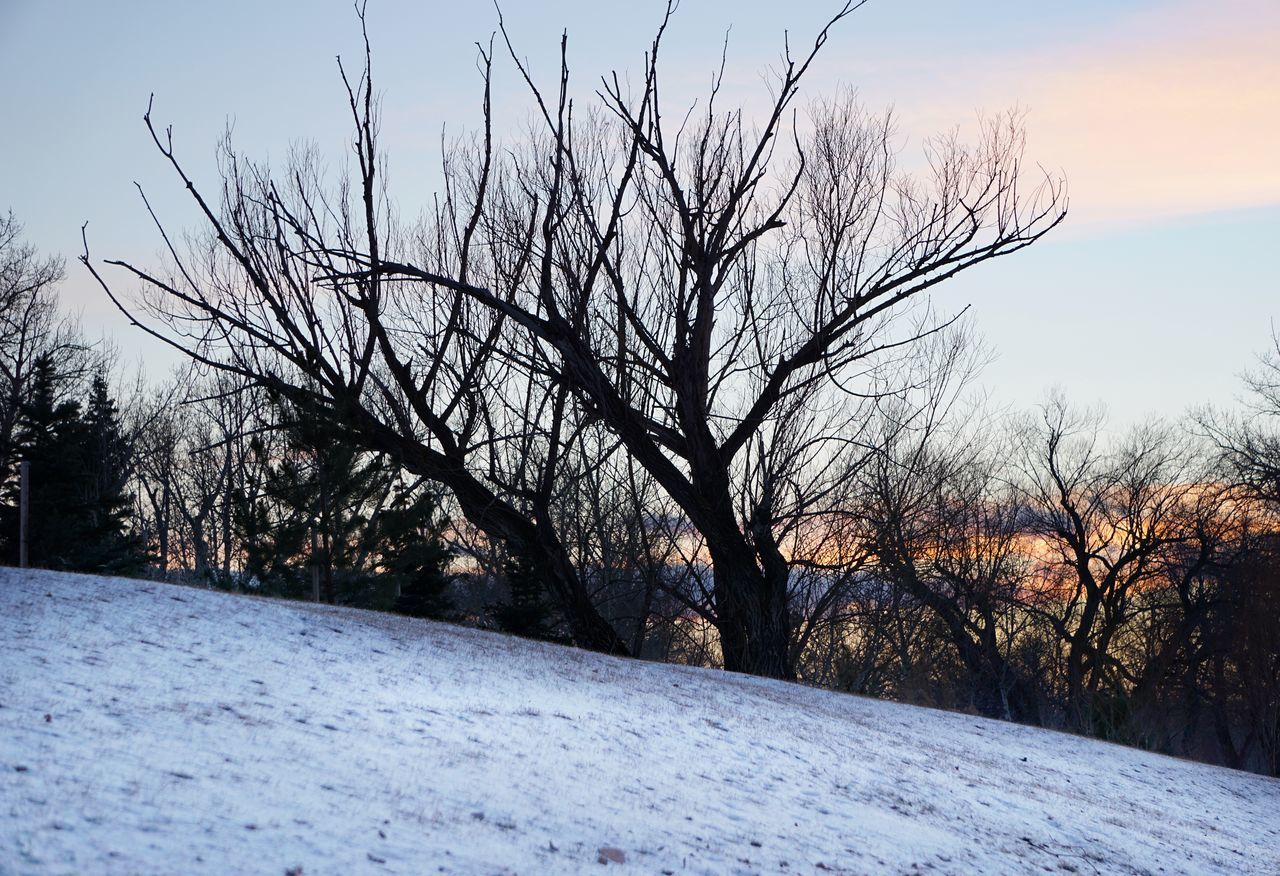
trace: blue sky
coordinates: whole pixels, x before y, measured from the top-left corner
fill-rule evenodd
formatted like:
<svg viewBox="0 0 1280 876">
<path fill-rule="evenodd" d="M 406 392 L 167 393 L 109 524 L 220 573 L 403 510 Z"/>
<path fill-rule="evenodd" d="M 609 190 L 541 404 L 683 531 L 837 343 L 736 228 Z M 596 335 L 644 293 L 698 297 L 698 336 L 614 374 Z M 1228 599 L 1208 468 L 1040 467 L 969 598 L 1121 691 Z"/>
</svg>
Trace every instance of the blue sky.
<svg viewBox="0 0 1280 876">
<path fill-rule="evenodd" d="M 1009 0 L 873 0 L 836 31 L 808 86 L 814 97 L 852 83 L 870 108 L 895 107 L 905 156 L 928 134 L 1016 105 L 1027 110 L 1030 155 L 1070 179 L 1073 215 L 1055 238 L 955 281 L 938 295 L 942 305 L 972 304 L 976 326 L 998 356 L 981 378 L 997 400 L 1017 406 L 1033 405 L 1054 385 L 1082 403 L 1104 402 L 1123 421 L 1151 412 L 1175 416 L 1192 404 L 1231 401 L 1240 373 L 1268 343 L 1271 320 L 1280 314 L 1280 102 L 1280 4 L 1273 0 L 1020 2 Z M 29 241 L 68 258 L 67 301 L 130 354 L 165 369 L 174 360 L 129 330 L 74 261 L 84 220 L 96 256 L 154 262 L 160 244 L 132 185 L 138 180 L 173 227 L 191 226 L 195 218 L 149 142 L 140 117 L 154 91 L 157 121 L 173 125 L 177 147 L 198 180 L 215 181 L 214 148 L 228 122 L 242 151 L 255 156 L 283 156 L 292 142 L 314 141 L 336 166 L 343 162 L 346 130 L 334 56 L 356 57 L 359 35 L 350 4 L 339 0 L 197 3 L 0 0 L 0 77 L 9 84 L 0 100 L 6 122 L 0 164 L 0 209 L 11 208 L 26 226 Z M 369 10 L 393 191 L 403 213 L 414 214 L 433 188 L 442 127 L 457 133 L 477 122 L 476 40 L 486 40 L 497 19 L 488 5 L 371 1 Z M 668 95 L 676 102 L 702 93 L 730 26 L 729 92 L 752 106 L 761 93 L 761 71 L 777 59 L 784 29 L 799 43 L 807 41 L 835 4 L 800 0 L 788 4 L 684 0 L 665 48 Z M 571 62 L 583 100 L 602 72 L 637 68 L 661 12 L 657 3 L 546 2 L 505 4 L 509 27 L 537 70 L 552 73 L 560 30 L 569 29 Z M 498 70 L 496 107 L 512 127 L 523 121 L 528 105 L 508 65 Z"/>
</svg>

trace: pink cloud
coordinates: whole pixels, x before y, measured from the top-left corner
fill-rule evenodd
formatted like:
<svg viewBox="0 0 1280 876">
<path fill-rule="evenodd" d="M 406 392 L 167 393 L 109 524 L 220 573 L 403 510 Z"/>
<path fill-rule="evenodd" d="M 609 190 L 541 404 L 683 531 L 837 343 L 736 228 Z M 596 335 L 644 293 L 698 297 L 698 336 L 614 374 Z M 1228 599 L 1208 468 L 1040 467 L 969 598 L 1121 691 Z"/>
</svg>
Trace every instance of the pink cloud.
<svg viewBox="0 0 1280 876">
<path fill-rule="evenodd" d="M 1096 47 L 1076 47 L 1036 64 L 1026 83 L 1032 154 L 1046 156 L 1069 172 L 1077 227 L 1280 203 L 1280 51 L 1280 4 L 1214 3 L 1213 12 L 1193 16 L 1183 7 L 1159 17 L 1135 22 Z"/>
<path fill-rule="evenodd" d="M 975 117 L 975 109 L 993 113 L 1016 105 L 1027 111 L 1028 158 L 1068 175 L 1073 213 L 1066 233 L 1092 233 L 1099 229 L 1197 213 L 1280 203 L 1280 4 L 1272 0 L 1217 0 L 1213 3 L 1177 2 L 1116 19 L 1084 41 L 1066 42 L 1033 54 L 1013 46 L 1007 53 L 937 55 L 877 70 L 876 60 L 840 72 L 863 80 L 869 104 L 895 99 L 902 130 L 912 142 Z M 903 157 L 910 163 L 913 147 Z"/>
</svg>

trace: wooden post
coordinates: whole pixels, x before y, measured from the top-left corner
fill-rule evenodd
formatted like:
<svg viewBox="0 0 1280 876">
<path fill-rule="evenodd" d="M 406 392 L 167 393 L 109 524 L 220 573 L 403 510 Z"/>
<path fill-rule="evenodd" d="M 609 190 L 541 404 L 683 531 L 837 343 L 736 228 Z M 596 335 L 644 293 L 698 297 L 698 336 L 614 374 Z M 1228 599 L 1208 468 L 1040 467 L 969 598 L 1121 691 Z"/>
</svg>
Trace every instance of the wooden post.
<svg viewBox="0 0 1280 876">
<path fill-rule="evenodd" d="M 19 464 L 20 497 L 19 502 L 19 567 L 24 568 L 28 567 L 29 513 L 30 473 L 30 463 L 22 460 Z"/>
<path fill-rule="evenodd" d="M 318 543 L 318 536 L 317 529 L 313 526 L 310 533 L 311 541 L 311 557 L 312 575 L 313 601 L 319 603 L 321 600 L 321 573 Z"/>
</svg>

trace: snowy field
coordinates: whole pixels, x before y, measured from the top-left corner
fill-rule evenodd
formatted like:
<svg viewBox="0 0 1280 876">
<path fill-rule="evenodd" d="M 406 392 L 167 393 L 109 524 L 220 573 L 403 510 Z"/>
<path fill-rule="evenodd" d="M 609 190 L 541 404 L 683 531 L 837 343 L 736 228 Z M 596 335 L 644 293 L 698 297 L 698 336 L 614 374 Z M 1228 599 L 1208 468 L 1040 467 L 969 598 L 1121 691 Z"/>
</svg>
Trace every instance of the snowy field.
<svg viewBox="0 0 1280 876">
<path fill-rule="evenodd" d="M 1280 873 L 1280 782 L 1044 731 L 717 672 L 631 662 L 465 629 L 364 612 L 257 599 L 145 582 L 0 570 L 0 874 L 127 874 L 580 873 L 618 867 L 638 873 Z"/>
</svg>

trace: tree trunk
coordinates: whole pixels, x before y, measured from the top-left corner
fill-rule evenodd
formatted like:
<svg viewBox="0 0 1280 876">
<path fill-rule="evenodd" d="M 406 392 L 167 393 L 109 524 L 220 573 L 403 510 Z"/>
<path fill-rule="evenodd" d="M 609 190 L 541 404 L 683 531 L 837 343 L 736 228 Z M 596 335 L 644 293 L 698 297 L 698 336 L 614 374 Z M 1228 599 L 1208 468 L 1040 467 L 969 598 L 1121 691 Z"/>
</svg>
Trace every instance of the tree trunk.
<svg viewBox="0 0 1280 876">
<path fill-rule="evenodd" d="M 575 644 L 590 650 L 617 655 L 629 655 L 630 651 L 615 629 L 596 609 L 563 545 L 553 531 L 544 526 L 535 526 L 533 538 L 525 543 L 525 554 L 533 562 L 533 567 L 541 576 L 548 591 L 565 617 Z"/>
<path fill-rule="evenodd" d="M 723 664 L 726 670 L 788 680 L 796 678 L 790 654 L 791 631 L 788 620 L 786 582 L 766 575 L 754 562 L 749 546 L 735 528 L 735 537 L 707 538 L 712 559 L 716 608 L 716 626 L 720 637 Z"/>
<path fill-rule="evenodd" d="M 399 434 L 363 410 L 349 411 L 361 437 L 371 450 L 387 452 L 412 473 L 439 482 L 451 490 L 467 520 L 490 538 L 507 545 L 512 553 L 527 557 L 543 577 L 545 586 L 566 619 L 574 642 L 581 647 L 604 653 L 629 656 L 630 652 L 619 635 L 594 606 L 563 544 L 545 522 L 534 522 L 519 512 L 470 473 L 463 464 Z"/>
</svg>

